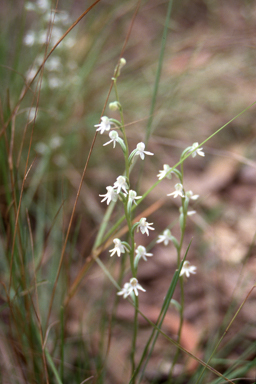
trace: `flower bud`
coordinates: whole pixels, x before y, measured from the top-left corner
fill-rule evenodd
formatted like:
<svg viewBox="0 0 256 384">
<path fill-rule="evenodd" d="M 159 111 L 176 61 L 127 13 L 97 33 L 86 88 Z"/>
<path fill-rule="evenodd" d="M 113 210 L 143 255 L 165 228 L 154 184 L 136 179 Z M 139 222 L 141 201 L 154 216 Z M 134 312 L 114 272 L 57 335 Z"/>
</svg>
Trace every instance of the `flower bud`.
<svg viewBox="0 0 256 384">
<path fill-rule="evenodd" d="M 109 108 L 111 111 L 115 111 L 119 110 L 119 109 L 121 106 L 119 102 L 116 101 L 114 102 L 109 103 Z"/>
<path fill-rule="evenodd" d="M 114 73 L 114 77 L 111 79 L 115 80 L 120 76 L 121 70 L 124 66 L 126 64 L 126 60 L 123 58 L 121 58 L 118 63 L 115 69 Z"/>
<path fill-rule="evenodd" d="M 120 71 L 124 66 L 125 64 L 126 66 L 126 59 L 125 58 L 121 58 L 120 60 L 119 67 Z"/>
</svg>

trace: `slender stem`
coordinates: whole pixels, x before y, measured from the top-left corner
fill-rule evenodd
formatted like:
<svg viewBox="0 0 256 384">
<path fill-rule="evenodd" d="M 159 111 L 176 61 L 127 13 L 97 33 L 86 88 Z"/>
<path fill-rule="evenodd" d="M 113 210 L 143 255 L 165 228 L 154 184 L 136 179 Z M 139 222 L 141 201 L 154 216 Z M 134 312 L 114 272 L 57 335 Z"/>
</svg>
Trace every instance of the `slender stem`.
<svg viewBox="0 0 256 384">
<path fill-rule="evenodd" d="M 126 149 L 125 156 L 125 164 L 126 176 L 129 180 L 129 164 L 128 160 L 129 154 L 129 148 L 127 139 L 124 127 L 124 119 L 122 106 L 119 109 L 121 119 L 121 123 L 122 125 L 120 128 L 121 132 L 122 132 L 125 144 Z M 114 88 L 115 92 L 116 100 L 120 105 L 121 106 L 120 102 L 117 88 L 117 78 L 115 78 L 113 79 L 114 83 Z"/>
<path fill-rule="evenodd" d="M 135 360 L 136 344 L 138 328 L 138 311 L 139 303 L 138 296 L 135 296 L 135 306 L 134 319 L 133 336 L 132 345 L 131 356 L 132 372 L 132 376 L 135 370 Z M 135 382 L 133 379 L 132 384 L 136 383 Z"/>
<path fill-rule="evenodd" d="M 131 243 L 130 260 L 130 265 L 133 277 L 136 277 L 136 270 L 134 264 L 134 233 L 132 230 L 132 221 L 131 214 L 129 215 L 127 207 L 127 204 L 124 204 L 125 214 L 126 219 L 129 230 L 129 232 Z"/>
<path fill-rule="evenodd" d="M 134 231 L 132 228 L 132 213 L 131 209 L 128 209 L 128 196 L 122 200 L 123 201 L 125 216 L 129 231 L 127 232 L 129 233 L 131 249 L 129 253 L 130 259 L 130 266 L 133 277 L 136 277 L 137 272 L 134 264 L 134 250 L 135 246 L 134 237 Z M 116 100 L 119 104 L 119 109 L 121 121 L 121 125 L 120 129 L 122 133 L 126 149 L 124 153 L 125 161 L 125 169 L 126 177 L 130 188 L 130 183 L 129 176 L 130 172 L 129 157 L 129 148 L 125 130 L 123 111 L 119 98 L 117 86 L 117 75 L 113 78 Z M 138 306 L 139 304 L 137 295 L 133 297 L 135 297 L 135 306 L 134 319 L 133 336 L 131 350 L 131 362 L 132 376 L 135 371 L 135 358 L 136 344 L 138 328 Z M 131 383 L 135 384 L 135 378 Z"/>
<path fill-rule="evenodd" d="M 177 342 L 180 344 L 181 339 L 181 335 L 184 318 L 184 287 L 183 276 L 182 276 L 179 278 L 180 284 L 181 295 L 180 302 L 181 307 L 180 312 L 180 320 L 178 334 Z M 180 349 L 178 347 L 175 354 L 175 355 L 173 359 L 172 365 L 170 370 L 168 379 L 168 383 L 170 383 L 172 382 L 172 378 L 173 370 L 176 364 L 180 353 Z"/>
<path fill-rule="evenodd" d="M 187 211 L 186 212 L 185 201 L 185 197 L 182 197 L 182 210 L 183 220 L 181 228 L 181 236 L 179 246 L 177 250 L 177 268 L 181 267 L 180 266 L 181 260 L 181 252 L 183 244 L 186 225 Z M 184 283 L 183 276 L 180 276 L 179 280 L 180 286 L 180 303 L 181 307 L 180 312 L 180 321 L 179 325 L 177 342 L 180 344 L 181 338 L 182 329 L 184 318 Z M 177 362 L 180 353 L 180 349 L 177 349 L 175 354 L 169 374 L 168 378 L 168 382 L 171 383 L 172 382 L 172 378 L 173 370 Z M 183 186 L 183 179 L 184 175 L 183 162 L 181 164 L 181 176 L 180 181 Z"/>
<path fill-rule="evenodd" d="M 60 353 L 61 357 L 60 366 L 60 376 L 62 381 L 64 381 L 64 354 L 65 336 L 65 327 L 64 310 L 65 310 L 63 306 L 62 305 L 60 314 L 61 316 L 61 338 Z"/>
</svg>

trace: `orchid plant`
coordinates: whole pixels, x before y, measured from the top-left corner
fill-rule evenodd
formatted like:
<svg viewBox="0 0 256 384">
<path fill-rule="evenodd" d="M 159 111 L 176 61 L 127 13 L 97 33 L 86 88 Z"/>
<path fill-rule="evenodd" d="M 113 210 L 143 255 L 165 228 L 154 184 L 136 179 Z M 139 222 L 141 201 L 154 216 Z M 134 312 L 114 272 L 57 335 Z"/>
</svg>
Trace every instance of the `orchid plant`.
<svg viewBox="0 0 256 384">
<path fill-rule="evenodd" d="M 138 268 L 141 260 L 147 261 L 147 257 L 152 257 L 153 253 L 148 252 L 144 245 L 138 245 L 136 248 L 135 238 L 138 231 L 149 236 L 151 231 L 155 231 L 154 224 L 145 217 L 140 218 L 138 222 L 133 222 L 132 210 L 143 200 L 143 196 L 138 196 L 136 191 L 132 187 L 130 176 L 135 158 L 139 157 L 143 162 L 147 156 L 153 156 L 154 154 L 147 150 L 144 142 L 139 142 L 134 150 L 129 153 L 128 141 L 126 136 L 123 109 L 119 99 L 117 85 L 117 80 L 121 73 L 121 69 L 126 63 L 125 59 L 121 59 L 115 70 L 113 79 L 116 101 L 110 103 L 110 110 L 118 110 L 120 114 L 120 120 L 110 118 L 106 116 L 101 117 L 100 123 L 95 125 L 96 131 L 102 134 L 109 133 L 110 140 L 103 144 L 104 146 L 113 143 L 113 150 L 119 143 L 124 155 L 124 162 L 125 170 L 123 175 L 117 176 L 116 180 L 113 184 L 106 187 L 107 193 L 99 195 L 107 205 L 116 204 L 118 200 L 122 203 L 129 234 L 127 242 L 117 238 L 113 238 L 114 248 L 110 249 L 110 257 L 116 256 L 122 258 L 125 254 L 129 255 L 130 265 L 130 269 L 132 276 L 129 281 L 124 283 L 123 287 L 117 293 L 118 296 L 122 296 L 124 299 L 131 298 L 135 308 L 134 329 L 131 358 L 133 374 L 135 370 L 135 354 L 138 323 L 139 291 L 146 292 L 137 279 Z M 196 141 L 182 152 L 180 161 L 181 169 L 173 168 L 167 164 L 163 164 L 163 170 L 160 170 L 157 176 L 159 182 L 165 179 L 171 179 L 173 174 L 178 180 L 174 187 L 175 190 L 167 195 L 175 198 L 179 197 L 181 200 L 179 219 L 180 229 L 181 235 L 179 240 L 172 235 L 170 229 L 166 228 L 160 236 L 156 240 L 156 244 L 162 243 L 168 247 L 170 242 L 175 246 L 177 254 L 177 270 L 179 270 L 181 294 L 180 302 L 180 324 L 178 334 L 178 342 L 180 342 L 181 333 L 183 321 L 184 301 L 184 276 L 188 277 L 192 274 L 196 274 L 196 267 L 191 265 L 189 261 L 185 261 L 182 257 L 182 251 L 187 217 L 197 212 L 188 210 L 189 202 L 198 199 L 199 195 L 194 195 L 192 191 L 185 191 L 183 183 L 183 161 L 190 153 L 193 158 L 197 155 L 202 156 L 206 156 Z M 173 369 L 178 357 L 178 349 L 170 372 L 170 377 Z"/>
</svg>

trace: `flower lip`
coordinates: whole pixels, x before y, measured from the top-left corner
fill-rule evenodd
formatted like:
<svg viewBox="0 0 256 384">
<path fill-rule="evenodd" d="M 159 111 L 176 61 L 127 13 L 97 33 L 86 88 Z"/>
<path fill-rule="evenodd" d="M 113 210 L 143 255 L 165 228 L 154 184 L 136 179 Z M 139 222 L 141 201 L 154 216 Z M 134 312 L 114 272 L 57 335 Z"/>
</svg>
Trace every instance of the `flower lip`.
<svg viewBox="0 0 256 384">
<path fill-rule="evenodd" d="M 126 178 L 123 176 L 118 176 L 115 183 L 114 184 L 114 188 L 116 188 L 116 193 L 119 194 L 122 190 L 127 194 L 128 194 L 127 187 L 128 189 L 127 181 L 126 183 Z"/>
</svg>

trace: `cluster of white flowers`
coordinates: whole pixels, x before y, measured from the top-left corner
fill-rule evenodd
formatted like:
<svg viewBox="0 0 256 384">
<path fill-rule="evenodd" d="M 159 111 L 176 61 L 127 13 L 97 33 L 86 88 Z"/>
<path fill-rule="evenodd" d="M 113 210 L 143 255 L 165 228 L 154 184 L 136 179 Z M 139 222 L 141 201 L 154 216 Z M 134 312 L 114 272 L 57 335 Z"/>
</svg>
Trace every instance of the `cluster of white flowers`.
<svg viewBox="0 0 256 384">
<path fill-rule="evenodd" d="M 50 6 L 50 2 L 47 0 L 38 0 L 34 3 L 30 2 L 27 2 L 25 5 L 25 9 L 28 11 L 36 11 L 45 12 L 49 10 Z"/>
<path fill-rule="evenodd" d="M 137 196 L 137 192 L 129 188 L 129 179 L 121 175 L 116 178 L 116 180 L 112 186 L 107 186 L 107 193 L 99 196 L 104 198 L 100 201 L 102 202 L 106 201 L 107 205 L 109 205 L 111 201 L 116 202 L 119 196 L 124 203 L 127 204 L 127 213 L 131 212 L 132 205 L 137 205 L 137 201 L 143 197 L 141 196 Z M 123 139 L 119 137 L 119 135 L 116 129 L 111 130 L 113 127 L 122 129 L 119 121 L 110 118 L 106 116 L 102 116 L 99 123 L 94 125 L 96 132 L 103 134 L 109 131 L 109 136 L 110 140 L 105 143 L 104 146 L 113 143 L 113 148 L 116 148 L 116 143 L 120 144 L 124 152 L 127 156 L 127 149 Z M 138 295 L 138 290 L 145 292 L 145 289 L 139 284 L 137 278 L 131 278 L 129 283 L 125 283 L 123 289 L 117 293 L 125 298 L 132 294 Z M 119 257 L 126 252 L 131 252 L 130 246 L 119 239 L 113 239 L 114 248 L 109 251 L 111 256 L 116 254 Z M 145 150 L 145 144 L 141 141 L 131 153 L 128 160 L 130 166 L 134 156 L 139 156 L 143 161 L 146 155 L 153 156 L 153 153 Z M 153 256 L 153 254 L 148 252 L 143 245 L 139 245 L 135 251 L 134 266 L 136 271 L 140 259 L 147 261 L 147 257 Z M 152 226 L 153 223 L 148 223 L 146 218 L 142 217 L 138 223 L 135 223 L 134 227 L 143 234 L 149 235 L 149 230 L 155 230 Z M 111 110 L 120 110 L 121 106 L 119 102 L 111 102 L 109 106 Z M 115 71 L 117 77 L 120 74 L 120 70 L 125 63 L 125 60 L 121 60 Z M 117 78 L 113 78 L 114 81 Z"/>
<path fill-rule="evenodd" d="M 106 186 L 107 193 L 99 196 L 104 198 L 100 201 L 102 202 L 106 201 L 107 205 L 112 201 L 116 202 L 119 194 L 122 193 L 128 196 L 128 208 L 131 208 L 132 204 L 138 204 L 135 202 L 143 197 L 141 196 L 137 196 L 137 192 L 133 190 L 129 189 L 126 177 L 122 176 L 118 176 L 113 186 Z M 110 140 L 102 145 L 105 146 L 113 142 L 113 148 L 115 148 L 117 143 L 119 143 L 123 149 L 125 145 L 123 139 L 119 137 L 119 133 L 115 130 L 111 130 L 112 126 L 116 126 L 116 122 L 106 116 L 102 116 L 100 124 L 95 124 L 96 131 L 102 134 L 109 131 L 109 136 Z M 139 155 L 143 161 L 146 155 L 154 155 L 150 152 L 145 150 L 145 143 L 141 142 L 137 144 L 136 149 L 132 152 L 133 156 Z M 146 229 L 146 234 L 149 231 Z"/>
<path fill-rule="evenodd" d="M 117 294 L 126 298 L 131 295 L 138 296 L 140 290 L 144 292 L 146 291 L 139 283 L 136 277 L 138 264 L 141 259 L 147 262 L 147 257 L 153 257 L 152 253 L 147 252 L 147 249 L 141 244 L 134 250 L 135 256 L 131 253 L 135 246 L 134 243 L 131 248 L 128 243 L 116 238 L 113 240 L 114 248 L 110 249 L 110 258 L 116 254 L 119 257 L 127 252 L 132 256 L 132 268 L 133 276 L 128 283 L 127 281 L 123 287 Z M 111 202 L 116 202 L 119 197 L 126 206 L 125 210 L 126 214 L 131 212 L 131 208 L 133 204 L 137 205 L 136 200 L 142 199 L 142 196 L 137 196 L 137 192 L 130 188 L 129 176 L 119 175 L 112 186 L 106 186 L 107 193 L 99 196 L 104 198 L 100 202 L 106 201 L 108 206 Z M 168 164 L 164 164 L 162 169 L 157 176 L 160 181 L 165 178 L 171 179 L 173 173 L 178 178 L 180 182 L 175 184 L 175 191 L 167 195 L 175 198 L 179 196 L 183 199 L 180 209 L 180 225 L 183 230 L 184 211 L 188 215 L 192 215 L 196 211 L 187 211 L 189 200 L 196 200 L 199 196 L 190 191 L 185 192 L 182 182 L 183 178 L 181 172 L 175 169 L 171 168 Z M 116 129 L 110 130 L 114 127 L 120 129 L 124 135 L 122 126 L 120 122 L 103 115 L 99 123 L 95 124 L 96 132 L 103 134 L 109 131 L 109 140 L 103 146 L 113 143 L 113 148 L 116 148 L 116 143 L 120 144 L 126 156 L 128 150 L 124 141 L 119 135 Z M 145 143 L 139 142 L 134 150 L 132 151 L 127 159 L 126 165 L 130 166 L 135 156 L 139 156 L 143 161 L 146 155 L 151 156 L 155 154 L 145 150 Z M 167 247 L 170 241 L 175 245 L 176 249 L 180 249 L 180 245 L 169 229 L 165 229 L 163 234 L 158 236 L 156 243 L 163 243 Z M 150 230 L 154 230 L 153 223 L 149 223 L 144 216 L 139 221 L 133 225 L 132 230 L 134 234 L 135 228 L 143 234 L 149 235 Z M 193 158 L 197 155 L 204 156 L 203 148 L 199 148 L 199 144 L 196 142 L 182 153 L 181 158 L 190 152 Z M 180 272 L 180 276 L 189 276 L 196 273 L 196 267 L 190 265 L 189 261 L 185 261 Z M 125 60 L 119 62 L 112 80 L 115 81 L 120 74 L 121 66 L 125 64 Z M 122 108 L 120 103 L 116 101 L 110 104 L 110 109 L 116 111 Z"/>
<path fill-rule="evenodd" d="M 117 294 L 125 296 L 123 297 L 125 298 L 130 295 L 133 290 L 137 297 L 139 292 L 135 288 L 145 291 L 138 283 L 137 279 L 134 278 L 130 280 L 130 283 L 125 283 L 123 289 Z M 129 252 L 130 250 L 127 243 L 123 242 L 120 239 L 116 238 L 113 241 L 114 245 L 113 249 L 109 250 L 111 258 L 115 253 L 119 258 L 122 253 Z M 147 257 L 152 257 L 153 255 L 152 253 L 148 253 L 145 247 L 140 244 L 135 251 L 136 256 L 134 263 L 137 268 L 139 260 L 142 259 L 147 262 Z M 149 235 L 149 230 L 155 230 L 150 226 L 154 223 L 148 223 L 145 218 L 141 218 L 138 224 L 138 230 L 140 230 L 142 234 L 147 233 L 145 234 Z"/>
<path fill-rule="evenodd" d="M 118 176 L 115 183 L 114 182 L 114 186 L 108 186 L 106 187 L 107 191 L 107 193 L 102 195 L 100 194 L 99 196 L 104 198 L 100 201 L 102 202 L 106 201 L 107 205 L 109 205 L 111 201 L 116 202 L 118 197 L 118 195 L 121 191 L 122 192 L 127 195 L 128 193 L 127 188 L 128 190 L 128 187 L 126 179 L 124 176 Z"/>
<path fill-rule="evenodd" d="M 47 45 L 54 46 L 59 41 L 66 31 L 68 24 L 71 24 L 70 15 L 65 11 L 55 10 L 51 9 L 51 0 L 37 0 L 34 2 L 26 2 L 25 7 L 26 11 L 36 13 L 40 19 L 40 23 L 37 24 L 44 26 L 38 30 L 28 30 L 23 38 L 23 45 L 30 47 L 37 45 Z M 44 65 L 44 77 L 41 85 L 41 89 L 47 88 L 54 89 L 60 88 L 68 82 L 69 86 L 77 82 L 77 76 L 74 74 L 78 64 L 71 58 L 70 60 L 71 55 L 68 56 L 68 60 L 63 60 L 62 54 L 74 46 L 75 42 L 75 38 L 69 33 L 63 40 L 59 46 L 58 50 L 52 56 L 48 58 Z M 44 61 L 44 55 L 39 55 L 34 62 L 33 66 L 26 72 L 26 79 L 28 82 L 33 79 L 39 68 Z M 65 78 L 62 74 L 65 69 L 66 76 Z"/>
<path fill-rule="evenodd" d="M 102 116 L 101 118 L 101 122 L 99 124 L 95 124 L 96 131 L 102 134 L 106 132 L 109 132 L 109 136 L 110 140 L 104 144 L 103 145 L 105 146 L 111 143 L 113 143 L 113 148 L 115 148 L 117 142 L 123 147 L 124 147 L 124 143 L 123 139 L 120 138 L 117 131 L 115 130 L 110 131 L 112 127 L 112 126 L 116 127 L 116 122 L 106 116 Z M 132 152 L 130 156 L 132 157 L 135 156 L 139 156 L 143 160 L 145 159 L 145 155 L 153 156 L 154 154 L 151 152 L 145 150 L 145 143 L 141 142 L 140 142 Z M 115 109 L 118 108 L 119 103 L 118 102 L 114 102 L 112 103 L 111 104 L 111 109 Z"/>
<path fill-rule="evenodd" d="M 129 283 L 125 283 L 123 288 L 120 292 L 116 293 L 119 295 L 123 295 L 124 298 L 128 297 L 133 291 L 137 297 L 138 295 L 138 289 L 144 291 L 145 293 L 145 289 L 143 289 L 136 278 L 132 278 Z M 114 245 L 113 249 L 109 250 L 110 254 L 110 258 L 111 257 L 116 254 L 119 258 L 123 253 L 130 251 L 128 243 L 122 242 L 120 239 L 116 238 L 113 241 Z M 147 261 L 147 257 L 152 257 L 153 255 L 152 253 L 148 253 L 145 247 L 141 245 L 139 245 L 135 251 L 136 256 L 134 261 L 134 265 L 137 267 L 138 264 L 140 259 Z"/>
<path fill-rule="evenodd" d="M 175 187 L 175 191 L 169 194 L 166 195 L 168 196 L 172 196 L 175 198 L 179 196 L 188 200 L 194 200 L 198 199 L 199 195 L 194 195 L 192 191 L 189 191 L 185 192 L 183 184 L 180 182 L 175 184 L 174 189 Z M 160 170 L 158 175 L 157 176 L 160 181 L 165 178 L 165 177 L 170 179 L 172 175 L 173 174 L 174 174 L 181 179 L 179 171 L 175 170 L 172 171 L 171 167 L 167 164 L 163 164 L 163 170 Z M 203 148 L 199 148 L 199 146 L 198 142 L 195 142 L 189 147 L 185 149 L 181 157 L 182 157 L 188 153 L 192 152 L 191 156 L 194 157 L 198 154 L 200 156 L 205 156 L 204 151 L 203 153 Z M 192 210 L 187 212 L 187 215 L 190 216 L 196 213 L 196 211 Z"/>
<path fill-rule="evenodd" d="M 137 205 L 137 201 L 143 197 L 141 196 L 137 196 L 137 192 L 129 188 L 129 181 L 127 177 L 121 175 L 116 178 L 116 180 L 112 186 L 106 186 L 107 194 L 98 195 L 103 198 L 101 202 L 107 201 L 106 202 L 108 206 L 112 202 L 116 202 L 119 197 L 127 206 L 127 213 L 131 212 L 132 205 Z M 99 123 L 94 125 L 96 132 L 103 134 L 109 131 L 109 136 L 110 140 L 103 144 L 105 146 L 112 143 L 114 149 L 116 146 L 116 142 L 120 144 L 124 152 L 127 156 L 127 149 L 124 140 L 120 138 L 117 130 L 111 128 L 122 128 L 119 121 L 110 118 L 106 116 L 102 116 Z M 138 295 L 138 290 L 145 291 L 138 282 L 138 281 L 135 277 L 131 278 L 129 283 L 125 283 L 123 289 L 117 293 L 125 298 L 132 294 Z M 110 258 L 116 254 L 119 257 L 126 252 L 131 252 L 130 246 L 126 243 L 117 238 L 113 239 L 114 247 L 110 251 Z M 145 150 L 146 145 L 142 142 L 139 142 L 136 147 L 131 153 L 128 160 L 129 166 L 134 158 L 132 157 L 139 156 L 143 161 L 146 155 L 151 156 L 154 154 Z M 134 266 L 136 271 L 140 259 L 147 261 L 147 257 L 153 256 L 153 253 L 148 253 L 145 247 L 140 244 L 135 251 Z M 152 226 L 153 223 L 149 223 L 145 217 L 142 217 L 139 222 L 134 224 L 134 230 L 136 227 L 138 231 L 149 236 L 149 230 L 155 230 Z M 120 110 L 121 106 L 119 102 L 114 102 L 110 104 L 110 110 Z M 120 67 L 116 68 L 117 73 L 116 77 L 120 73 L 120 69 L 126 62 L 120 62 Z"/>
<path fill-rule="evenodd" d="M 42 44 L 49 44 L 53 46 L 58 42 L 63 35 L 65 31 L 61 26 L 66 26 L 66 22 L 64 20 L 68 21 L 69 17 L 66 13 L 61 16 L 61 14 L 55 14 L 50 11 L 46 15 L 43 20 L 46 24 L 46 28 L 36 32 L 32 30 L 28 30 L 28 32 L 24 35 L 23 42 L 25 46 L 31 47 L 37 44 L 41 45 Z M 63 39 L 61 46 L 64 49 L 72 48 L 75 43 L 75 38 L 68 36 Z M 48 22 L 55 25 L 49 30 L 48 27 Z M 55 24 L 60 24 L 57 27 Z"/>
<path fill-rule="evenodd" d="M 175 174 L 180 180 L 180 182 L 174 185 L 175 191 L 166 196 L 172 196 L 175 198 L 179 196 L 184 199 L 186 208 L 186 210 L 190 199 L 191 200 L 197 200 L 199 197 L 199 195 L 194 195 L 192 190 L 185 192 L 183 184 L 181 182 L 182 178 L 180 172 L 176 170 L 172 170 L 172 168 L 167 164 L 163 164 L 163 170 L 160 170 L 157 176 L 160 181 L 165 178 L 171 179 L 172 174 Z M 165 246 L 168 246 L 169 242 L 173 242 L 176 248 L 179 247 L 177 240 L 172 235 L 170 230 L 166 229 L 162 234 L 158 236 L 157 243 L 164 243 Z M 202 148 L 199 147 L 199 143 L 195 142 L 190 146 L 183 151 L 181 158 L 190 153 L 193 158 L 197 155 L 205 157 L 205 155 Z M 185 274 L 188 278 L 192 274 L 196 273 L 196 266 L 190 266 L 190 263 L 187 261 L 185 261 L 181 270 L 180 275 L 181 276 Z M 197 212 L 194 210 L 190 210 L 185 213 L 189 216 L 193 215 Z M 180 207 L 180 213 L 182 218 L 183 212 L 183 207 Z"/>
<path fill-rule="evenodd" d="M 163 242 L 165 246 L 167 246 L 171 240 L 171 242 L 174 242 L 175 246 L 177 246 L 176 239 L 171 235 L 171 231 L 169 229 L 165 229 L 167 230 L 164 230 L 163 234 L 158 236 L 158 238 L 157 243 L 161 243 Z M 196 268 L 195 266 L 191 266 L 189 262 L 187 261 L 186 260 L 183 264 L 180 274 L 180 276 L 185 275 L 186 275 L 187 279 L 190 275 L 191 274 L 196 274 Z"/>
<path fill-rule="evenodd" d="M 59 136 L 53 136 L 49 141 L 48 145 L 42 142 L 37 143 L 35 147 L 36 152 L 42 155 L 46 154 L 47 153 L 52 152 L 58 149 L 63 143 L 63 138 L 62 138 Z"/>
</svg>

